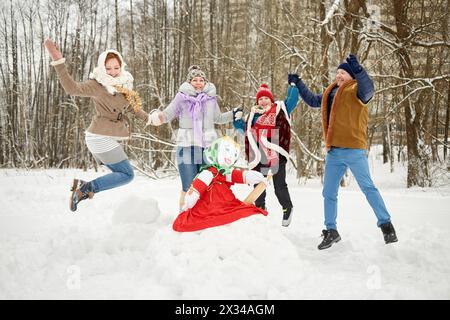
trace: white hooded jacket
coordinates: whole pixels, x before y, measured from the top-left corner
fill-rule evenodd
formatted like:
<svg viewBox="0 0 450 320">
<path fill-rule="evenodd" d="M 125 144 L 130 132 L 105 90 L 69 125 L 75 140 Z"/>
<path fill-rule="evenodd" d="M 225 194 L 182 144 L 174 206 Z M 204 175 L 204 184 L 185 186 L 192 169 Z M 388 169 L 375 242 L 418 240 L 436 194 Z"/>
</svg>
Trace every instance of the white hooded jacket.
<svg viewBox="0 0 450 320">
<path fill-rule="evenodd" d="M 90 74 L 89 77 L 90 79 L 94 79 L 105 87 L 110 94 L 114 95 L 117 91 L 114 85 L 118 85 L 124 88 L 131 90 L 133 89 L 133 84 L 134 78 L 129 72 L 125 70 L 126 65 L 120 53 L 114 50 L 110 49 L 105 51 L 101 53 L 98 59 L 98 64 Z M 119 58 L 121 63 L 121 72 L 117 77 L 113 77 L 107 74 L 105 64 L 106 57 L 108 53 L 112 53 L 116 54 Z"/>
</svg>

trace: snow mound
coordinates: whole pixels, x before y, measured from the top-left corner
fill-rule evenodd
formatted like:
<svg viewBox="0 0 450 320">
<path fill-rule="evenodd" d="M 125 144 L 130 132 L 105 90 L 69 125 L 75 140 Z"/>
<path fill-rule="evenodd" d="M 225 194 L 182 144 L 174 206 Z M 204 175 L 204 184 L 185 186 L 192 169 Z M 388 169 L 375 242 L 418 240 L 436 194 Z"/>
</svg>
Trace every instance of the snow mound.
<svg viewBox="0 0 450 320">
<path fill-rule="evenodd" d="M 195 232 L 177 233 L 169 227 L 158 230 L 150 242 L 141 267 L 141 278 L 151 277 L 158 282 L 148 286 L 143 284 L 138 292 L 138 298 L 153 299 L 163 298 L 159 289 L 151 289 L 163 287 L 180 299 L 262 299 L 283 298 L 283 293 L 300 288 L 305 272 L 305 263 L 299 258 L 296 248 L 283 233 L 281 229 L 263 216 L 257 215 L 241 219 L 228 225 L 203 230 Z"/>
<path fill-rule="evenodd" d="M 159 217 L 161 212 L 159 208 L 158 203 L 155 199 L 151 198 L 145 198 L 139 197 L 135 195 L 131 195 L 126 197 L 120 201 L 118 205 L 115 209 L 112 217 L 112 221 L 113 225 L 130 224 L 134 223 L 143 224 L 147 224 L 154 223 Z"/>
</svg>

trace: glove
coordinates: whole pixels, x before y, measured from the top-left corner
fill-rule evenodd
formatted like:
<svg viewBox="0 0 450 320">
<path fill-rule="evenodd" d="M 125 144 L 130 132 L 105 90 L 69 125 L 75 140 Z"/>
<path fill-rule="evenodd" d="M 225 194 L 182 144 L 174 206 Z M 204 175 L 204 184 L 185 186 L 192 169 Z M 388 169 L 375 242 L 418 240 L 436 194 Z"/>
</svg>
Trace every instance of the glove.
<svg viewBox="0 0 450 320">
<path fill-rule="evenodd" d="M 238 120 L 242 119 L 243 113 L 243 108 L 241 107 L 237 107 L 233 109 L 233 117 L 234 121 L 238 121 Z"/>
<path fill-rule="evenodd" d="M 148 114 L 148 119 L 146 125 L 146 126 L 153 125 L 152 122 L 152 120 L 151 113 Z"/>
<path fill-rule="evenodd" d="M 256 105 L 251 108 L 251 112 L 252 112 L 256 114 L 264 114 L 269 108 L 270 110 L 270 104 L 268 107 L 258 106 L 260 105 Z"/>
<path fill-rule="evenodd" d="M 300 80 L 299 75 L 297 74 L 288 74 L 288 84 L 290 85 L 292 84 L 297 85 Z"/>
<path fill-rule="evenodd" d="M 359 63 L 355 55 L 351 54 L 349 54 L 349 55 L 346 59 L 347 62 L 354 73 L 356 74 L 362 71 L 362 67 Z"/>
<path fill-rule="evenodd" d="M 160 111 L 156 109 L 155 109 L 151 111 L 148 116 L 148 121 L 146 125 L 151 125 L 158 126 L 162 124 L 163 123 L 161 119 L 162 118 L 161 115 Z"/>
<path fill-rule="evenodd" d="M 263 182 L 267 185 L 268 185 L 268 181 L 267 180 L 262 173 L 254 170 L 249 170 L 245 172 L 245 183 L 251 185 L 260 184 L 258 183 Z"/>
<path fill-rule="evenodd" d="M 199 199 L 200 196 L 197 190 L 192 187 L 191 187 L 187 193 L 186 194 L 184 200 L 184 205 L 182 209 L 184 211 L 191 208 L 196 204 Z"/>
</svg>

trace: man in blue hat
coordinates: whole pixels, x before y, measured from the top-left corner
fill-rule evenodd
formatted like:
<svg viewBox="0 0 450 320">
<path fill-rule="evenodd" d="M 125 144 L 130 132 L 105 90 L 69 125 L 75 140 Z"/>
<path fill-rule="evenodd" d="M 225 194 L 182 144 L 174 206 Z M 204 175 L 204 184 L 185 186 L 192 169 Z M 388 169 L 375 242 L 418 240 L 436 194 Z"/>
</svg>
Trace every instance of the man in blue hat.
<svg viewBox="0 0 450 320">
<path fill-rule="evenodd" d="M 323 134 L 327 150 L 323 191 L 325 224 L 326 228 L 322 233 L 324 238 L 318 249 L 322 250 L 330 247 L 341 239 L 337 229 L 337 198 L 340 181 L 348 167 L 351 170 L 359 186 L 365 195 L 377 218 L 377 225 L 381 229 L 386 244 L 398 241 L 395 230 L 392 224 L 390 215 L 378 190 L 374 185 L 370 175 L 367 157 L 368 144 L 367 139 L 368 111 L 367 104 L 374 95 L 374 86 L 372 80 L 354 55 L 350 54 L 345 61 L 338 66 L 335 81 L 327 87 L 323 94 L 314 94 L 306 86 L 296 73 L 289 75 L 289 83 L 295 83 L 299 90 L 299 94 L 309 106 L 322 109 Z"/>
</svg>

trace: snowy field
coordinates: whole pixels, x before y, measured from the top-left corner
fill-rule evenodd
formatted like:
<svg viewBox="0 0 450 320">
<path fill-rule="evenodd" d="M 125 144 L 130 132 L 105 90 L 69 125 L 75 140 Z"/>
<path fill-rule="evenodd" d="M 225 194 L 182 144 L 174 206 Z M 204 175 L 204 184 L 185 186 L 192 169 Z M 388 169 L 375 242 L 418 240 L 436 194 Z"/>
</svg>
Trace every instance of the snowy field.
<svg viewBox="0 0 450 320">
<path fill-rule="evenodd" d="M 71 170 L 0 170 L 0 299 L 450 299 L 450 181 L 439 188 L 405 188 L 406 170 L 399 165 L 391 175 L 388 165 L 382 165 L 379 156 L 371 153 L 370 162 L 373 178 L 386 203 L 399 239 L 398 243 L 385 245 L 374 215 L 353 179 L 349 187 L 340 189 L 338 227 L 342 241 L 323 251 L 317 249 L 323 224 L 323 208 L 320 183 L 318 179 L 299 184 L 291 172 L 288 182 L 295 209 L 291 225 L 287 228 L 281 227 L 281 209 L 270 186 L 267 199 L 269 216 L 252 216 L 228 225 L 191 233 L 175 233 L 170 226 L 177 214 L 180 180 L 176 178 L 155 181 L 137 173 L 136 178 L 131 184 L 95 195 L 94 199 L 82 202 L 76 214 L 69 211 L 69 189 L 72 178 L 92 179 L 106 172 Z M 247 186 L 232 187 L 239 199 L 243 199 L 251 189 Z"/>
</svg>

